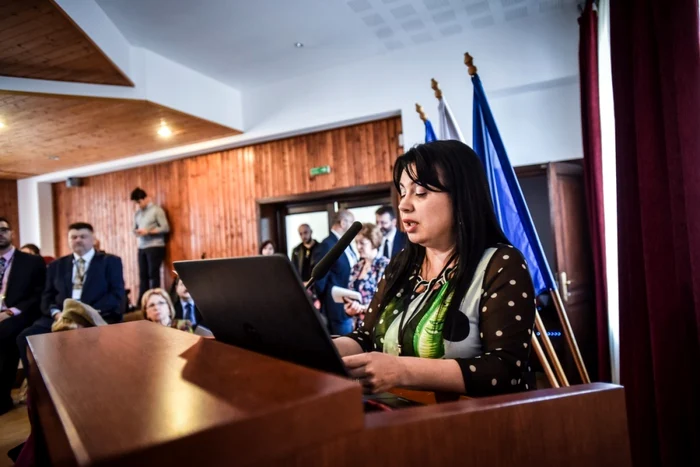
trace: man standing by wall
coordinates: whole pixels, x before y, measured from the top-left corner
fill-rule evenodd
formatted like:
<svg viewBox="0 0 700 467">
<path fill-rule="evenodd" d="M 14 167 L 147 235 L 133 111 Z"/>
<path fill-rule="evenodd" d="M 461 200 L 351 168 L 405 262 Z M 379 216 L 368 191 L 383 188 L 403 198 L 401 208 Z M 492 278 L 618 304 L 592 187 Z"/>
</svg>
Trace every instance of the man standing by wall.
<svg viewBox="0 0 700 467">
<path fill-rule="evenodd" d="M 312 238 L 313 232 L 308 224 L 303 224 L 298 227 L 298 232 L 302 242 L 293 249 L 291 261 L 296 268 L 304 282 L 309 280 L 311 273 L 311 264 L 313 251 L 318 244 L 318 242 Z"/>
<path fill-rule="evenodd" d="M 137 207 L 134 219 L 134 233 L 138 238 L 139 291 L 138 302 L 147 290 L 160 287 L 160 270 L 165 254 L 165 236 L 170 230 L 166 215 L 162 208 L 152 203 L 150 198 L 142 188 L 135 188 L 131 194 L 131 200 Z"/>
</svg>

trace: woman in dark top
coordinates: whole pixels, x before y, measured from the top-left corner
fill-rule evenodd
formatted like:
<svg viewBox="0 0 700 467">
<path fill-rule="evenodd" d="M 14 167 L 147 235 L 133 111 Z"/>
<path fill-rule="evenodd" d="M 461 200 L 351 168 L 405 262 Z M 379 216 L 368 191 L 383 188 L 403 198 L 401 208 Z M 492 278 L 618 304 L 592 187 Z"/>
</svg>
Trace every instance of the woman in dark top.
<svg viewBox="0 0 700 467">
<path fill-rule="evenodd" d="M 367 391 L 382 392 L 394 387 L 463 393 L 474 397 L 527 390 L 533 386 L 528 363 L 535 310 L 533 285 L 524 259 L 519 251 L 511 246 L 497 222 L 483 169 L 477 156 L 469 147 L 459 141 L 437 141 L 415 147 L 397 159 L 394 170 L 394 183 L 400 194 L 399 210 L 409 241 L 404 250 L 392 260 L 359 329 L 334 341 L 352 376 L 359 378 Z"/>
<path fill-rule="evenodd" d="M 276 250 L 274 243 L 270 240 L 265 240 L 262 244 L 260 248 L 260 255 L 267 256 L 275 254 Z"/>
<path fill-rule="evenodd" d="M 350 289 L 357 291 L 361 294 L 361 301 L 350 300 L 345 302 L 345 311 L 348 315 L 357 317 L 356 328 L 363 322 L 366 311 L 377 290 L 379 283 L 389 262 L 387 258 L 378 253 L 383 239 L 383 235 L 379 227 L 370 223 L 365 223 L 355 239 L 358 252 L 360 259 L 353 267 L 350 275 L 349 284 Z"/>
</svg>

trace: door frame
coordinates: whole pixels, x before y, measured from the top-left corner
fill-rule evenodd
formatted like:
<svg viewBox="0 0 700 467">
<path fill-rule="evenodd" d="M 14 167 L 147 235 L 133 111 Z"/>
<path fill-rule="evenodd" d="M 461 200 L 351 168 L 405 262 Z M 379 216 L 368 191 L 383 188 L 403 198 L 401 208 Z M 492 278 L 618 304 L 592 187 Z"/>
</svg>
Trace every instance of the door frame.
<svg viewBox="0 0 700 467">
<path fill-rule="evenodd" d="M 256 200 L 256 211 L 258 222 L 258 245 L 265 240 L 272 240 L 275 244 L 278 252 L 286 252 L 287 246 L 286 229 L 284 229 L 284 219 L 290 207 L 296 213 L 301 213 L 308 207 L 308 211 L 318 211 L 318 205 L 330 203 L 339 199 L 344 203 L 358 203 L 364 199 L 376 196 L 384 197 L 393 204 L 395 190 L 391 182 L 370 184 L 344 188 L 340 188 L 297 194 L 263 198 Z M 330 216 L 333 211 L 333 205 L 327 208 Z"/>
</svg>

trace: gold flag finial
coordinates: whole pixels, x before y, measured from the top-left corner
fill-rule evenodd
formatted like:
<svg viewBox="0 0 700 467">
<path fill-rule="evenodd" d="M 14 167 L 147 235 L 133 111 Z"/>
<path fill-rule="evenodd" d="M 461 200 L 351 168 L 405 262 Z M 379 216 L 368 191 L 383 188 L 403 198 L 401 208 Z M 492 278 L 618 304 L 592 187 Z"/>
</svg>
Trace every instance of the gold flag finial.
<svg viewBox="0 0 700 467">
<path fill-rule="evenodd" d="M 424 122 L 428 119 L 427 118 L 424 111 L 422 106 L 420 104 L 416 103 L 415 108 L 416 106 L 416 110 L 419 115 L 421 120 Z"/>
<path fill-rule="evenodd" d="M 435 94 L 435 96 L 438 100 L 442 98 L 442 92 L 439 86 L 439 84 L 433 77 L 431 80 L 431 87 L 433 90 Z"/>
<path fill-rule="evenodd" d="M 464 62 L 467 67 L 468 67 L 468 71 L 469 75 L 473 77 L 473 76 L 477 74 L 477 68 L 475 65 L 474 67 L 473 58 L 468 52 L 464 54 Z"/>
</svg>

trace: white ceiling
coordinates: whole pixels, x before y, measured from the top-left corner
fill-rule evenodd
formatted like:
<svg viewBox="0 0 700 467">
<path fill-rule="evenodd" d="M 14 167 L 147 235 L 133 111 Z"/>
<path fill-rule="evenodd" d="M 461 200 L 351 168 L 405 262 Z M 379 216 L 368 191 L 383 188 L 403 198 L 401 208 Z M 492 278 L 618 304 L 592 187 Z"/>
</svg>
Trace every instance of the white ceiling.
<svg viewBox="0 0 700 467">
<path fill-rule="evenodd" d="M 150 50 L 229 85 L 243 90 L 379 54 L 515 21 L 525 21 L 530 17 L 562 8 L 573 9 L 579 0 L 251 0 L 95 0 L 131 44 Z M 300 49 L 294 47 L 295 42 L 303 43 L 304 47 Z"/>
</svg>

